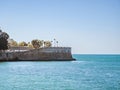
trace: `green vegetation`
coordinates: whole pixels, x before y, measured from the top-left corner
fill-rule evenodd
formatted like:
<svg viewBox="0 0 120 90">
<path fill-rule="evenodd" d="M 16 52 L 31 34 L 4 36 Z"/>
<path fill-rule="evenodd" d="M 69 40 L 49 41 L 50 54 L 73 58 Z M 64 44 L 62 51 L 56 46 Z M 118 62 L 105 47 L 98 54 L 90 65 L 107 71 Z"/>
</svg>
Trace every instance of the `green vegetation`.
<svg viewBox="0 0 120 90">
<path fill-rule="evenodd" d="M 33 46 L 35 49 L 40 48 L 43 44 L 43 42 L 41 40 L 35 39 L 36 40 L 32 40 L 31 42 Z"/>
<path fill-rule="evenodd" d="M 2 30 L 0 30 L 0 50 L 4 50 L 8 49 L 8 43 L 7 38 L 8 40 L 9 36 L 6 32 L 2 32 Z"/>
<path fill-rule="evenodd" d="M 16 46 L 18 46 L 18 44 L 15 40 L 11 39 L 8 40 L 9 47 Z"/>
<path fill-rule="evenodd" d="M 44 41 L 44 46 L 47 47 L 51 47 L 52 45 L 53 44 L 49 41 Z"/>
<path fill-rule="evenodd" d="M 24 41 L 20 42 L 19 41 L 18 46 L 28 46 L 28 44 Z"/>
<path fill-rule="evenodd" d="M 6 50 L 11 47 L 28 47 L 37 49 L 43 47 L 51 47 L 52 46 L 52 42 L 50 41 L 46 41 L 37 39 L 31 40 L 33 41 L 26 43 L 28 42 L 22 41 L 23 42 L 18 42 L 12 39 L 9 39 L 9 35 L 5 32 L 2 32 L 2 30 L 0 30 L 0 50 Z"/>
<path fill-rule="evenodd" d="M 9 47 L 13 47 L 17 46 L 24 47 L 24 46 L 37 49 L 43 47 L 51 47 L 52 46 L 52 42 L 48 41 L 41 40 L 37 39 L 31 40 L 33 41 L 26 43 L 28 42 L 23 41 L 18 43 L 18 42 L 12 39 L 9 39 L 8 41 Z"/>
</svg>

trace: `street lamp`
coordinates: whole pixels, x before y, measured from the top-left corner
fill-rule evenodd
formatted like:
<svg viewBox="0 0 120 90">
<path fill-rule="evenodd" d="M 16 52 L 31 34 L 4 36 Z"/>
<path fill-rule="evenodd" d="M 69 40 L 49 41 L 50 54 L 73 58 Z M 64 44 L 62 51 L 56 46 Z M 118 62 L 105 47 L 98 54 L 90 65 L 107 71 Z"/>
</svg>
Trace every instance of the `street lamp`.
<svg viewBox="0 0 120 90">
<path fill-rule="evenodd" d="M 54 40 L 54 46 L 55 48 L 56 41 L 55 37 Z"/>
<path fill-rule="evenodd" d="M 58 41 L 56 41 L 57 45 L 58 48 Z"/>
</svg>

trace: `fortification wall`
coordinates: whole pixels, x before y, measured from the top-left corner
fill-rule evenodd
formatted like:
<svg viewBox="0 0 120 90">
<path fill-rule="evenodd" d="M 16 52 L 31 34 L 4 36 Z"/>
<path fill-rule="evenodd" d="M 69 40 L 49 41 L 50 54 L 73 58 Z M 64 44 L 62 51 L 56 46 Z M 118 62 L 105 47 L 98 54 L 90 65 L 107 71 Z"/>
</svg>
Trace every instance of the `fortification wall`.
<svg viewBox="0 0 120 90">
<path fill-rule="evenodd" d="M 13 46 L 8 48 L 10 49 L 8 50 L 31 50 L 33 48 L 26 46 Z"/>
<path fill-rule="evenodd" d="M 45 47 L 47 48 L 34 49 L 22 52 L 18 51 L 19 52 L 7 52 L 2 54 L 2 58 L 0 58 L 0 60 L 4 60 L 2 59 L 10 61 L 11 60 L 24 60 L 22 61 L 27 60 L 34 60 L 32 61 L 37 60 L 39 61 L 44 60 L 42 61 L 46 60 L 50 61 L 48 60 L 74 60 L 72 57 L 71 52 L 71 48 L 69 47 L 48 47 L 50 48 Z"/>
<path fill-rule="evenodd" d="M 46 47 L 44 48 L 37 49 L 40 51 L 38 52 L 55 52 L 58 53 L 56 52 L 65 53 L 71 53 L 71 48 L 69 47 L 48 47 L 50 48 Z"/>
</svg>

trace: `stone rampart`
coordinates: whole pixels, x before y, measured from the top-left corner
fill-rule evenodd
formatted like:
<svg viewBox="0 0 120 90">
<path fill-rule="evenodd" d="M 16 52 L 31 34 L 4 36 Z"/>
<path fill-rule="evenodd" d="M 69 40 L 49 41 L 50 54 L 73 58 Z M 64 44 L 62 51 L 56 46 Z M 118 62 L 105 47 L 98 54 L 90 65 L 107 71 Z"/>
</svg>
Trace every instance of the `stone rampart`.
<svg viewBox="0 0 120 90">
<path fill-rule="evenodd" d="M 50 48 L 45 47 L 47 48 L 34 49 L 22 52 L 21 51 L 13 52 L 15 51 L 10 52 L 2 53 L 0 57 L 1 62 L 2 60 L 5 61 L 3 60 L 10 61 L 16 60 L 27 61 L 32 60 L 32 61 L 36 60 L 41 61 L 43 61 L 48 60 L 46 61 L 55 60 L 57 61 L 58 60 L 62 61 L 63 60 L 74 60 L 72 57 L 71 52 L 71 48 L 69 47 L 48 47 Z"/>
</svg>

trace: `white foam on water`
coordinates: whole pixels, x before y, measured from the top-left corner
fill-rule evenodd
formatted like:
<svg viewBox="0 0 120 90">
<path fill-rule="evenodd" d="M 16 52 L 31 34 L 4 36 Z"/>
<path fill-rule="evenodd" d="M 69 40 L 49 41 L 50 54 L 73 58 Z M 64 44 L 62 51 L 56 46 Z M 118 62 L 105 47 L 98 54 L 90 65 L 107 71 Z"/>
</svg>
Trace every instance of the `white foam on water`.
<svg viewBox="0 0 120 90">
<path fill-rule="evenodd" d="M 86 61 L 70 61 L 73 63 L 84 63 Z"/>
</svg>

